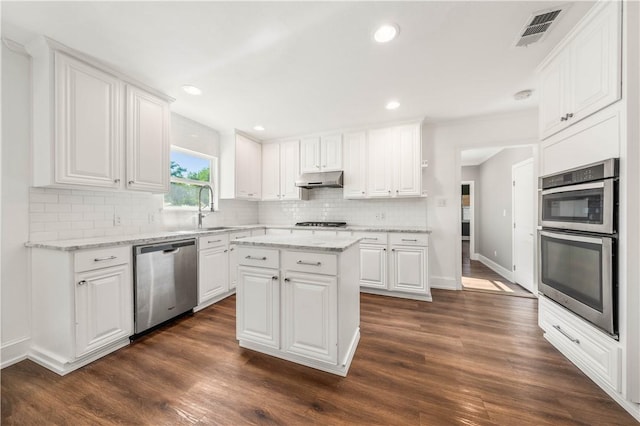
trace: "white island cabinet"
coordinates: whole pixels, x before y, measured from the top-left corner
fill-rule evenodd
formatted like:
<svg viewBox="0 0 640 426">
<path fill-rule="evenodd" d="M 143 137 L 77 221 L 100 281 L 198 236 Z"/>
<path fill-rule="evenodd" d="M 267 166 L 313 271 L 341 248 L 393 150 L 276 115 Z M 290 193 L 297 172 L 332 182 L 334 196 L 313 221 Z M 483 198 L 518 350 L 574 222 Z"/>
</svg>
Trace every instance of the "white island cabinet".
<svg viewBox="0 0 640 426">
<path fill-rule="evenodd" d="M 239 262 L 237 296 L 237 336 L 240 346 L 338 375 L 346 376 L 359 340 L 359 249 L 358 238 L 299 235 L 269 235 L 261 237 L 247 238 L 236 242 Z"/>
</svg>

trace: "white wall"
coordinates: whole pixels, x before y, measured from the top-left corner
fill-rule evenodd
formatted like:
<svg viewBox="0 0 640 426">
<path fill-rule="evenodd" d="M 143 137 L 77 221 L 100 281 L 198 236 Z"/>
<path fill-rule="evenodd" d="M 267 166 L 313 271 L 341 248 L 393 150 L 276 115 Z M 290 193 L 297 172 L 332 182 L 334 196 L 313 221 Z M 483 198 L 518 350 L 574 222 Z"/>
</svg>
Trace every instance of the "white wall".
<svg viewBox="0 0 640 426">
<path fill-rule="evenodd" d="M 425 198 L 380 199 L 358 200 L 344 200 L 342 188 L 317 188 L 309 191 L 309 201 L 263 201 L 259 203 L 259 222 L 266 224 L 292 224 L 302 221 L 345 221 L 349 224 L 371 226 L 410 226 L 425 227 L 427 223 L 427 204 Z"/>
<path fill-rule="evenodd" d="M 30 60 L 26 55 L 13 52 L 2 44 L 2 181 L 1 248 L 1 311 L 2 333 L 1 340 L 2 348 L 0 358 L 3 366 L 21 359 L 25 356 L 30 336 L 30 290 L 28 252 L 24 245 L 29 236 L 29 221 L 30 142 Z"/>
<path fill-rule="evenodd" d="M 460 213 L 460 185 L 461 179 L 460 150 L 478 147 L 505 146 L 537 144 L 537 110 L 524 110 L 516 113 L 478 117 L 470 119 L 428 124 L 423 127 L 423 158 L 427 159 L 429 164 L 426 172 L 425 181 L 428 194 L 428 225 L 433 230 L 430 241 L 429 264 L 432 287 L 449 288 L 459 288 L 460 264 L 460 239 L 455 237 L 459 235 Z"/>
</svg>

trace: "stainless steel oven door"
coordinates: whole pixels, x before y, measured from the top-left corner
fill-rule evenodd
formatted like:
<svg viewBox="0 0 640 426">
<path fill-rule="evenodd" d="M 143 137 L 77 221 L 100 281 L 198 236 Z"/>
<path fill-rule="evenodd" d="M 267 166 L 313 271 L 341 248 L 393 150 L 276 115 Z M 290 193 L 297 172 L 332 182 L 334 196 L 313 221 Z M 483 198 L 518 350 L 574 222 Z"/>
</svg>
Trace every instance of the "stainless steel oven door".
<svg viewBox="0 0 640 426">
<path fill-rule="evenodd" d="M 545 190 L 540 192 L 539 210 L 540 226 L 547 228 L 554 228 L 598 233 L 613 234 L 616 230 L 614 220 L 615 215 L 614 208 L 614 181 L 610 179 L 600 181 Z"/>
<path fill-rule="evenodd" d="M 612 335 L 616 334 L 614 290 L 614 249 L 615 239 L 608 236 L 589 236 L 543 230 L 539 232 L 540 261 L 539 266 L 539 289 L 541 293 Z"/>
</svg>

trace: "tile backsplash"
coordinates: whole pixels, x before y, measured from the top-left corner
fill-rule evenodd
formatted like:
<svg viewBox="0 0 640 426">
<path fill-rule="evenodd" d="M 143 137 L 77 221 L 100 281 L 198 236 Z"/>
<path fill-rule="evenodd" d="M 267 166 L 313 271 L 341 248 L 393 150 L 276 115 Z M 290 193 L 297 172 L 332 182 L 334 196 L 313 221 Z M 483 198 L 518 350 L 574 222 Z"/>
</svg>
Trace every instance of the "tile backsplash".
<svg viewBox="0 0 640 426">
<path fill-rule="evenodd" d="M 259 223 L 270 224 L 291 224 L 302 221 L 337 221 L 342 220 L 352 225 L 375 226 L 427 226 L 427 202 L 425 198 L 374 199 L 360 200 L 344 200 L 342 188 L 317 188 L 309 191 L 309 201 L 263 201 L 259 203 Z"/>
<path fill-rule="evenodd" d="M 195 228 L 197 219 L 195 211 L 163 210 L 163 196 L 145 193 L 119 192 L 45 188 L 30 188 L 30 241 L 43 241 L 123 235 L 174 229 Z M 309 192 L 309 201 L 261 201 L 220 200 L 219 210 L 204 217 L 204 226 L 227 226 L 259 223 L 289 225 L 302 221 L 334 221 L 343 220 L 350 224 L 368 226 L 427 226 L 427 204 L 425 198 L 345 200 L 341 188 L 318 188 Z"/>
<path fill-rule="evenodd" d="M 133 234 L 170 229 L 195 228 L 197 214 L 193 211 L 163 210 L 163 196 L 146 193 L 97 191 L 68 189 L 40 188 L 31 187 L 30 192 L 30 241 L 45 241 Z M 220 211 L 209 214 L 203 222 L 207 226 L 253 224 L 258 222 L 258 207 L 256 202 L 229 200 L 220 200 Z"/>
</svg>

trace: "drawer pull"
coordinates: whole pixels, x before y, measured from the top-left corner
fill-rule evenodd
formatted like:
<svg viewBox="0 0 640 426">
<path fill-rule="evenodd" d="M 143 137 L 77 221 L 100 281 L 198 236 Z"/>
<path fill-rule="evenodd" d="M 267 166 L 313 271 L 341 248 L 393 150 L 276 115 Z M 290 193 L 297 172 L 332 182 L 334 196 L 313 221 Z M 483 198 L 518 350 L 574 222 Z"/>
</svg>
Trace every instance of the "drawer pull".
<svg viewBox="0 0 640 426">
<path fill-rule="evenodd" d="M 94 257 L 94 262 L 98 262 L 112 260 L 117 259 L 117 257 L 115 256 L 107 256 L 109 257 L 95 258 Z"/>
<path fill-rule="evenodd" d="M 230 250 L 226 249 L 225 248 L 224 253 L 226 253 Z"/>
<path fill-rule="evenodd" d="M 580 344 L 580 340 L 573 337 L 563 330 L 562 329 L 559 325 L 553 325 L 553 327 L 572 342 L 578 344 Z"/>
<path fill-rule="evenodd" d="M 373 238 L 375 237 L 364 237 L 363 240 L 367 240 L 376 241 L 379 239 L 377 237 Z"/>
<path fill-rule="evenodd" d="M 415 239 L 403 239 L 405 238 L 401 239 L 401 241 L 410 242 L 416 242 L 419 240 Z"/>
<path fill-rule="evenodd" d="M 296 263 L 300 265 L 318 266 L 321 266 L 322 263 L 318 261 L 319 262 L 309 262 L 301 260 L 298 260 Z"/>
<path fill-rule="evenodd" d="M 214 241 L 209 240 L 206 242 L 210 244 L 214 243 L 218 243 L 222 241 L 223 240 L 212 240 Z"/>
<path fill-rule="evenodd" d="M 248 255 L 244 258 L 246 259 L 255 260 L 259 260 L 263 261 L 267 260 L 267 257 L 265 256 L 261 257 L 257 257 L 249 255 Z"/>
<path fill-rule="evenodd" d="M 86 285 L 87 283 L 87 281 L 86 280 L 82 280 L 78 282 L 78 285 Z"/>
</svg>

